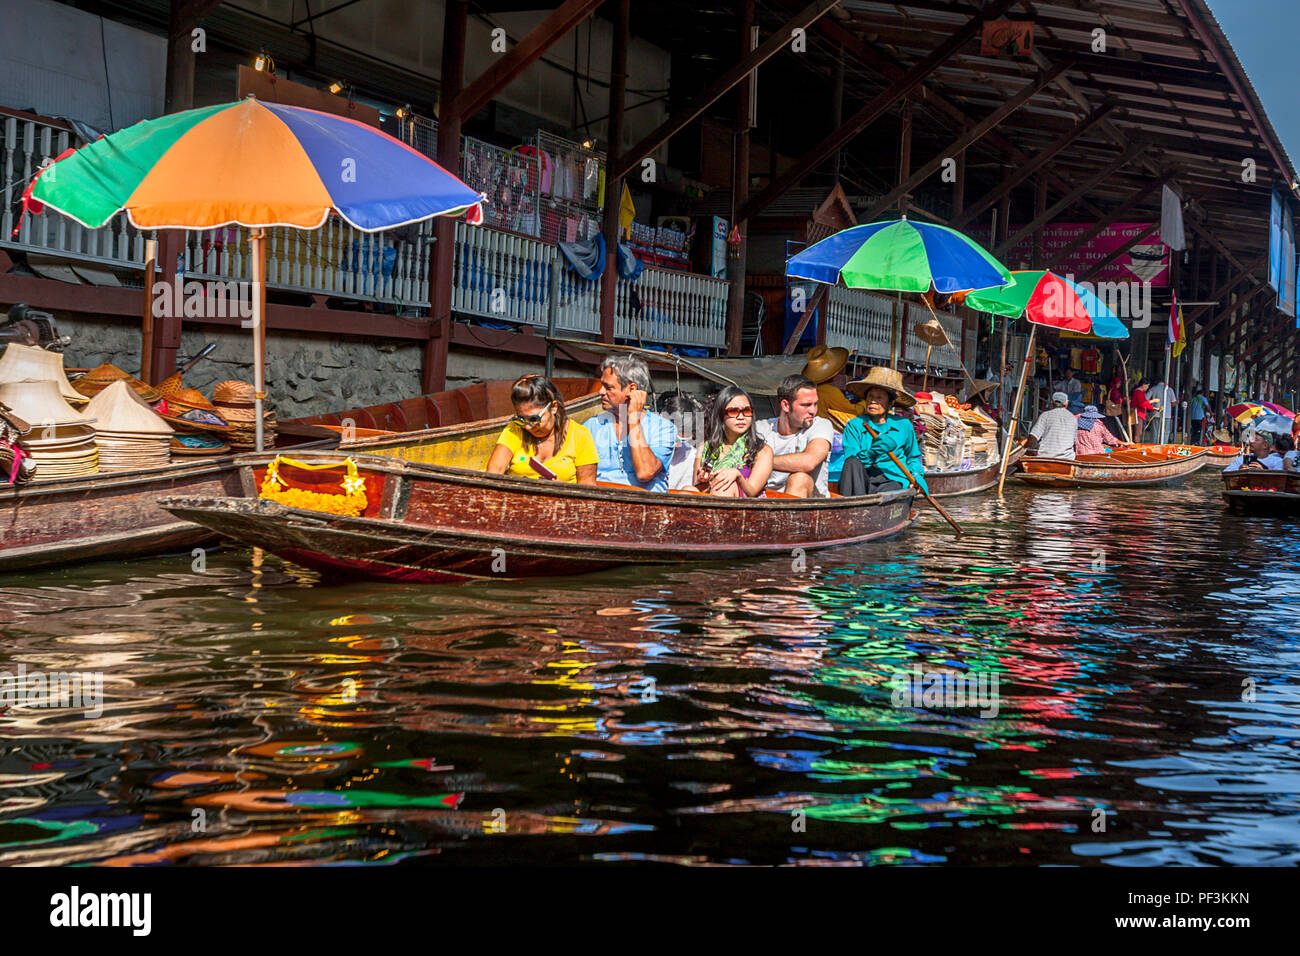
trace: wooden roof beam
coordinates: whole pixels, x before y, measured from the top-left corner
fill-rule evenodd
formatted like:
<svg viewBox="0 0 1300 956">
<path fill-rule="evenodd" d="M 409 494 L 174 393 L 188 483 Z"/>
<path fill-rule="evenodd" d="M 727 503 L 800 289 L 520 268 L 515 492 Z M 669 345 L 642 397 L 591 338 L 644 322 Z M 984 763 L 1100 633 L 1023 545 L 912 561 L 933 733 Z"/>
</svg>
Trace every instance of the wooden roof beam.
<svg viewBox="0 0 1300 956">
<path fill-rule="evenodd" d="M 1267 282 L 1257 280 L 1258 284 L 1234 302 L 1228 304 L 1208 323 L 1189 338 L 1189 343 L 1194 342 L 1207 334 L 1240 309 L 1244 309 L 1243 314 L 1223 331 L 1222 335 L 1226 343 L 1228 339 L 1250 312 L 1250 304 L 1264 289 L 1271 289 Z"/>
<path fill-rule="evenodd" d="M 1095 126 L 1097 122 L 1114 108 L 1114 102 L 1106 102 L 1076 123 L 1074 127 L 1043 148 L 1026 162 L 1021 164 L 995 187 L 966 208 L 953 224 L 959 228 L 966 224 L 999 201 L 1013 189 L 1053 159 L 1062 151 Z"/>
<path fill-rule="evenodd" d="M 1055 79 L 1068 65 L 1063 63 L 1041 72 L 1000 108 L 969 129 L 914 172 L 902 183 L 857 218 L 862 222 L 872 222 L 882 213 L 936 172 L 946 160 L 956 156 L 1016 111 Z"/>
<path fill-rule="evenodd" d="M 1130 162 L 1146 148 L 1144 143 L 1132 142 L 1122 154 L 1081 183 L 1074 185 L 1071 191 L 1014 235 L 1007 238 L 994 250 L 994 255 L 999 256 L 1011 249 L 1025 237 L 1037 231 L 1107 177 Z"/>
<path fill-rule="evenodd" d="M 733 66 L 712 83 L 686 106 L 676 111 L 663 123 L 634 146 L 616 158 L 611 155 L 609 163 L 611 180 L 621 179 L 646 157 L 695 119 L 764 63 L 790 44 L 792 31 L 810 26 L 839 4 L 840 0 L 813 0 L 815 1 L 790 18 L 756 49 Z M 620 144 L 611 144 L 612 150 Z"/>
<path fill-rule="evenodd" d="M 979 32 L 985 21 L 995 19 L 1012 6 L 1015 0 L 991 0 L 987 7 L 952 34 L 926 57 L 917 63 L 883 92 L 861 108 L 799 159 L 785 172 L 779 175 L 745 204 L 736 216 L 738 221 L 751 220 L 772 202 L 821 165 L 831 154 L 840 149 L 893 105 L 915 89 L 945 61 L 954 55 Z"/>
<path fill-rule="evenodd" d="M 502 92 L 525 70 L 599 7 L 603 0 L 566 0 L 563 4 L 536 26 L 487 70 L 455 96 L 448 108 L 464 121 L 476 113 Z"/>
<path fill-rule="evenodd" d="M 1209 297 L 1211 304 L 1199 306 L 1196 310 L 1186 317 L 1186 322 L 1189 326 L 1212 308 L 1226 296 L 1244 279 L 1250 276 L 1259 265 L 1263 264 L 1267 257 L 1267 251 L 1259 255 L 1244 268 L 1212 292 Z M 1189 343 L 1201 338 L 1209 329 L 1208 325 L 1206 328 L 1189 335 Z"/>
</svg>

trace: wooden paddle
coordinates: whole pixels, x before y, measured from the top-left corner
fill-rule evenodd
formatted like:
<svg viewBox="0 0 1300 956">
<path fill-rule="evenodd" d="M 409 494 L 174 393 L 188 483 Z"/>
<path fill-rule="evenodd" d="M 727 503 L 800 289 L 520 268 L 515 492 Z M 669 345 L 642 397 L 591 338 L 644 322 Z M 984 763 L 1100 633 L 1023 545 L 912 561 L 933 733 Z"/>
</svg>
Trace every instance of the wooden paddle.
<svg viewBox="0 0 1300 956">
<path fill-rule="evenodd" d="M 887 455 L 899 468 L 906 477 L 921 493 L 927 502 L 949 523 L 959 536 L 965 533 L 958 524 L 929 494 L 920 484 L 910 471 L 905 467 L 900 459 L 892 452 L 886 451 Z M 865 415 L 862 420 L 866 430 L 874 439 L 879 439 L 879 434 L 868 424 Z"/>
</svg>

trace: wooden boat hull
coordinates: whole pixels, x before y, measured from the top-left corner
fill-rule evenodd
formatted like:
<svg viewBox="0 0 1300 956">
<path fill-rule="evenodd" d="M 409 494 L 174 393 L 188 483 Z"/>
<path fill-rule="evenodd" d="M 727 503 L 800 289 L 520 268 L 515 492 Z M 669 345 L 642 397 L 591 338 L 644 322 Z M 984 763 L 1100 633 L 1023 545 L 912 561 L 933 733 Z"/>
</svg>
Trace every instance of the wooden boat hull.
<svg viewBox="0 0 1300 956">
<path fill-rule="evenodd" d="M 322 434 L 341 433 L 339 448 L 352 452 L 387 457 L 447 467 L 480 468 L 487 462 L 496 440 L 514 413 L 509 397 L 512 382 L 501 380 L 365 408 L 297 419 L 281 424 L 281 432 L 295 432 L 300 439 Z M 566 412 L 572 420 L 583 422 L 601 413 L 598 379 L 561 378 L 553 380 L 565 400 Z"/>
<path fill-rule="evenodd" d="M 944 498 L 975 494 L 991 489 L 997 486 L 1001 465 L 999 461 L 979 470 L 955 471 L 927 473 L 925 479 L 932 498 Z M 1010 451 L 1007 468 L 1010 475 L 1025 454 L 1024 446 L 1018 445 Z"/>
<path fill-rule="evenodd" d="M 1207 447 L 1206 468 L 1221 470 L 1229 465 L 1240 453 L 1240 449 L 1235 446 L 1226 446 L 1216 445 Z"/>
<path fill-rule="evenodd" d="M 179 494 L 222 496 L 242 493 L 238 469 L 230 455 L 214 459 L 118 473 L 104 473 L 82 478 L 65 478 L 16 486 L 0 485 L 0 571 L 16 571 L 98 559 L 132 557 L 183 550 L 215 541 L 218 536 L 208 528 L 180 520 L 157 506 L 160 496 Z"/>
<path fill-rule="evenodd" d="M 1232 510 L 1271 515 L 1291 515 L 1300 514 L 1300 474 L 1280 471 L 1247 470 L 1228 473 L 1221 475 L 1224 485 L 1223 496 L 1227 504 Z"/>
<path fill-rule="evenodd" d="M 1022 470 L 1013 477 L 1019 481 L 1037 487 L 1071 488 L 1174 487 L 1205 466 L 1207 451 L 1195 446 L 1167 446 L 1144 446 L 1134 450 L 1118 451 L 1108 455 L 1087 455 L 1072 460 L 1034 457 L 1024 457 L 1021 462 Z"/>
<path fill-rule="evenodd" d="M 160 504 L 177 516 L 332 576 L 427 582 L 578 574 L 624 564 L 667 564 L 782 554 L 799 556 L 804 550 L 863 542 L 898 534 L 913 522 L 911 490 L 850 499 L 721 499 L 704 495 L 652 493 L 622 486 L 584 487 L 353 455 L 365 484 L 369 503 L 360 517 L 343 517 L 252 497 L 172 497 Z M 299 474 L 297 479 L 333 494 L 341 487 L 342 469 Z M 240 457 L 246 483 L 259 487 L 273 455 Z M 342 462 L 342 456 L 312 455 L 312 463 Z"/>
</svg>

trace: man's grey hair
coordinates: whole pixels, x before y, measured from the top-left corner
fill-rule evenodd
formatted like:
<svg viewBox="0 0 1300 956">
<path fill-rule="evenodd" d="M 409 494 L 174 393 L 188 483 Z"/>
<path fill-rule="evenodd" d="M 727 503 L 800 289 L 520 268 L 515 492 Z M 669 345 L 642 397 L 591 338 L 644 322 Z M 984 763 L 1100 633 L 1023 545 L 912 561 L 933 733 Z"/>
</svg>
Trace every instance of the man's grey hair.
<svg viewBox="0 0 1300 956">
<path fill-rule="evenodd" d="M 648 393 L 651 389 L 651 380 L 647 365 L 641 358 L 634 356 L 626 356 L 610 355 L 605 358 L 600 367 L 601 374 L 607 369 L 612 369 L 615 373 L 620 385 L 625 388 L 630 384 L 634 384 L 639 388 Z"/>
</svg>

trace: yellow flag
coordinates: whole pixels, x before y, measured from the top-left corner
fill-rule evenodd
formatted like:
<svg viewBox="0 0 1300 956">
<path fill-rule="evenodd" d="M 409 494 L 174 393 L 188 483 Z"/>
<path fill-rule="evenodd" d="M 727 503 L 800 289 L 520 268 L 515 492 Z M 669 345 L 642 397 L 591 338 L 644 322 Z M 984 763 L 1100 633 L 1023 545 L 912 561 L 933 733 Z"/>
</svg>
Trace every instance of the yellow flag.
<svg viewBox="0 0 1300 956">
<path fill-rule="evenodd" d="M 1172 353 L 1173 357 L 1179 357 L 1187 345 L 1186 336 L 1186 329 L 1181 302 L 1178 306 L 1178 329 L 1177 338 L 1173 346 Z"/>
<path fill-rule="evenodd" d="M 623 182 L 619 217 L 620 235 L 627 235 L 636 213 L 635 207 L 626 182 Z"/>
</svg>

